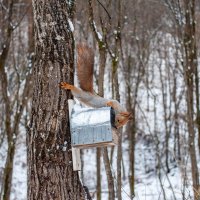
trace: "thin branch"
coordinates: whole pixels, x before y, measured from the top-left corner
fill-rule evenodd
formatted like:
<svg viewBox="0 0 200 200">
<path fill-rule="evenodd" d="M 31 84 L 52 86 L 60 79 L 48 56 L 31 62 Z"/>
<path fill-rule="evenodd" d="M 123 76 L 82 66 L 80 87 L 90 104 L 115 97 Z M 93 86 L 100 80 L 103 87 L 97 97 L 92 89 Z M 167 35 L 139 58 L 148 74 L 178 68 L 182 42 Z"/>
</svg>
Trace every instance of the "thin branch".
<svg viewBox="0 0 200 200">
<path fill-rule="evenodd" d="M 99 4 L 100 4 L 107 14 L 109 18 L 110 21 L 111 19 L 111 17 L 109 13 L 102 3 L 98 0 L 97 0 Z"/>
</svg>

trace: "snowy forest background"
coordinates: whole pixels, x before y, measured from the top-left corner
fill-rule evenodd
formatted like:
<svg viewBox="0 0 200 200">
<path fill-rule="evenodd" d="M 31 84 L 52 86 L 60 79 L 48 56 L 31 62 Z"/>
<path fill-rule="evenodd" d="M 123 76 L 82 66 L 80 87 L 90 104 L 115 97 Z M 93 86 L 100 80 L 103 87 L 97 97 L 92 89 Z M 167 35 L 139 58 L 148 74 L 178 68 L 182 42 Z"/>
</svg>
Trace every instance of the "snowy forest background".
<svg viewBox="0 0 200 200">
<path fill-rule="evenodd" d="M 200 105 L 199 101 L 200 59 L 200 1 L 196 0 L 96 0 L 76 0 L 75 5 L 75 12 L 72 21 L 68 22 L 74 37 L 75 45 L 81 42 L 87 43 L 95 51 L 95 71 L 94 78 L 96 91 L 108 98 L 113 98 L 119 100 L 133 113 L 133 119 L 123 128 L 119 145 L 108 149 L 86 149 L 81 151 L 82 169 L 80 175 L 81 181 L 89 190 L 92 199 L 114 199 L 161 200 L 200 199 L 200 181 L 199 177 L 200 161 Z M 0 185 L 1 199 L 27 200 L 27 158 L 26 131 L 29 123 L 31 112 L 33 82 L 32 77 L 32 69 L 35 57 L 34 48 L 34 38 L 32 4 L 30 0 L 0 0 L 0 115 Z M 98 83 L 99 77 L 103 73 L 104 85 L 102 89 Z M 4 198 L 5 191 L 10 195 Z M 105 158 L 106 153 L 109 158 L 107 162 Z M 65 1 L 70 4 L 74 1 Z"/>
</svg>

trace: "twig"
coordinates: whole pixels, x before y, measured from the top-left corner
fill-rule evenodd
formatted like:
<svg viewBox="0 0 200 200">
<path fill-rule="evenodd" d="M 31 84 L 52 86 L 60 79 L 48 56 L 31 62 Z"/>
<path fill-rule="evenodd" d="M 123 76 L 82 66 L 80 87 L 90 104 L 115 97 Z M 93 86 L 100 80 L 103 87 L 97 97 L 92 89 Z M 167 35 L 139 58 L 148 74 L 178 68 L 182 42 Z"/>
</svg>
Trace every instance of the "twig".
<svg viewBox="0 0 200 200">
<path fill-rule="evenodd" d="M 106 12 L 109 18 L 110 21 L 111 19 L 111 17 L 109 13 L 102 3 L 98 0 L 97 0 L 98 2 Z"/>
</svg>

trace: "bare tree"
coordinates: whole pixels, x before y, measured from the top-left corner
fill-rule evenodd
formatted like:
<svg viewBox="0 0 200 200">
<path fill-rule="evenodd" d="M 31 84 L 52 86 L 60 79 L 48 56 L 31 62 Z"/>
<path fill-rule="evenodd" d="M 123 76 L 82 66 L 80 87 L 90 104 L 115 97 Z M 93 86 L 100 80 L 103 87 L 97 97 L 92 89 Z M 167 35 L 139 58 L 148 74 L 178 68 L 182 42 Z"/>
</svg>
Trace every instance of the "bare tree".
<svg viewBox="0 0 200 200">
<path fill-rule="evenodd" d="M 194 88 L 194 73 L 196 72 L 197 66 L 196 42 L 195 39 L 195 0 L 193 0 L 189 2 L 185 0 L 184 2 L 185 10 L 185 17 L 184 38 L 185 62 L 184 67 L 186 87 L 187 89 L 186 95 L 187 103 L 187 120 L 188 124 L 189 140 L 189 147 L 191 162 L 192 177 L 193 183 L 193 187 L 195 200 L 199 200 L 200 196 L 199 173 L 197 163 L 196 157 L 195 142 L 194 116 L 194 107 L 193 109 L 194 101 L 194 92 L 193 94 Z"/>
<path fill-rule="evenodd" d="M 12 183 L 13 165 L 14 158 L 16 147 L 16 141 L 19 134 L 20 123 L 22 120 L 24 108 L 26 107 L 29 97 L 31 93 L 31 89 L 29 88 L 31 80 L 31 68 L 28 68 L 28 61 L 26 55 L 28 54 L 28 50 L 25 48 L 22 52 L 21 49 L 27 41 L 23 42 L 18 40 L 15 43 L 15 39 L 21 37 L 22 33 L 24 34 L 23 20 L 29 8 L 29 2 L 23 2 L 23 4 L 18 4 L 18 2 L 13 0 L 8 1 L 1 1 L 1 10 L 0 14 L 2 18 L 1 30 L 2 46 L 0 57 L 0 75 L 2 98 L 3 105 L 5 111 L 5 115 L 2 119 L 3 124 L 4 124 L 2 132 L 5 132 L 5 138 L 6 138 L 8 147 L 7 152 L 5 166 L 4 166 L 2 183 L 1 192 L 1 198 L 6 200 L 10 200 L 11 187 Z M 11 44 L 12 45 L 19 48 L 10 48 Z"/>
<path fill-rule="evenodd" d="M 189 137 L 188 142 L 190 156 L 191 162 L 191 167 L 193 184 L 194 198 L 199 200 L 199 174 L 197 165 L 197 161 L 195 143 L 195 137 L 194 114 L 194 104 L 195 102 L 194 89 L 196 93 L 196 112 L 197 120 L 199 117 L 199 87 L 198 78 L 197 57 L 196 34 L 196 29 L 195 10 L 196 0 L 189 1 L 185 0 L 181 1 L 166 0 L 165 2 L 170 10 L 176 22 L 178 33 L 182 46 L 183 67 L 184 75 L 186 90 L 187 114 L 186 119 L 188 130 Z M 197 130 L 199 135 L 199 124 Z"/>
</svg>

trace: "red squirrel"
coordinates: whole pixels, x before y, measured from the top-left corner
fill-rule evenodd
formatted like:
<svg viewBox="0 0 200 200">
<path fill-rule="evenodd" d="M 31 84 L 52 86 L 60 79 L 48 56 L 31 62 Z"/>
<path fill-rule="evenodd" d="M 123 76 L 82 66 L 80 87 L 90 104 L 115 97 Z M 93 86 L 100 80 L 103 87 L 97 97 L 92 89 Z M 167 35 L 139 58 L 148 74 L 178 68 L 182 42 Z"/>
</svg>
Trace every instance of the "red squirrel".
<svg viewBox="0 0 200 200">
<path fill-rule="evenodd" d="M 93 80 L 94 58 L 94 54 L 92 49 L 85 44 L 79 44 L 77 47 L 78 54 L 77 63 L 77 74 L 80 87 L 81 88 L 78 88 L 65 82 L 61 82 L 61 88 L 68 90 L 71 90 L 72 93 L 75 98 L 82 103 L 86 105 L 94 108 L 98 108 L 102 107 L 109 106 L 113 108 L 115 112 L 115 124 L 116 128 L 118 128 L 124 125 L 131 119 L 132 119 L 132 115 L 129 111 L 128 113 L 125 108 L 116 100 L 112 100 L 106 99 L 94 93 L 93 86 Z"/>
</svg>

